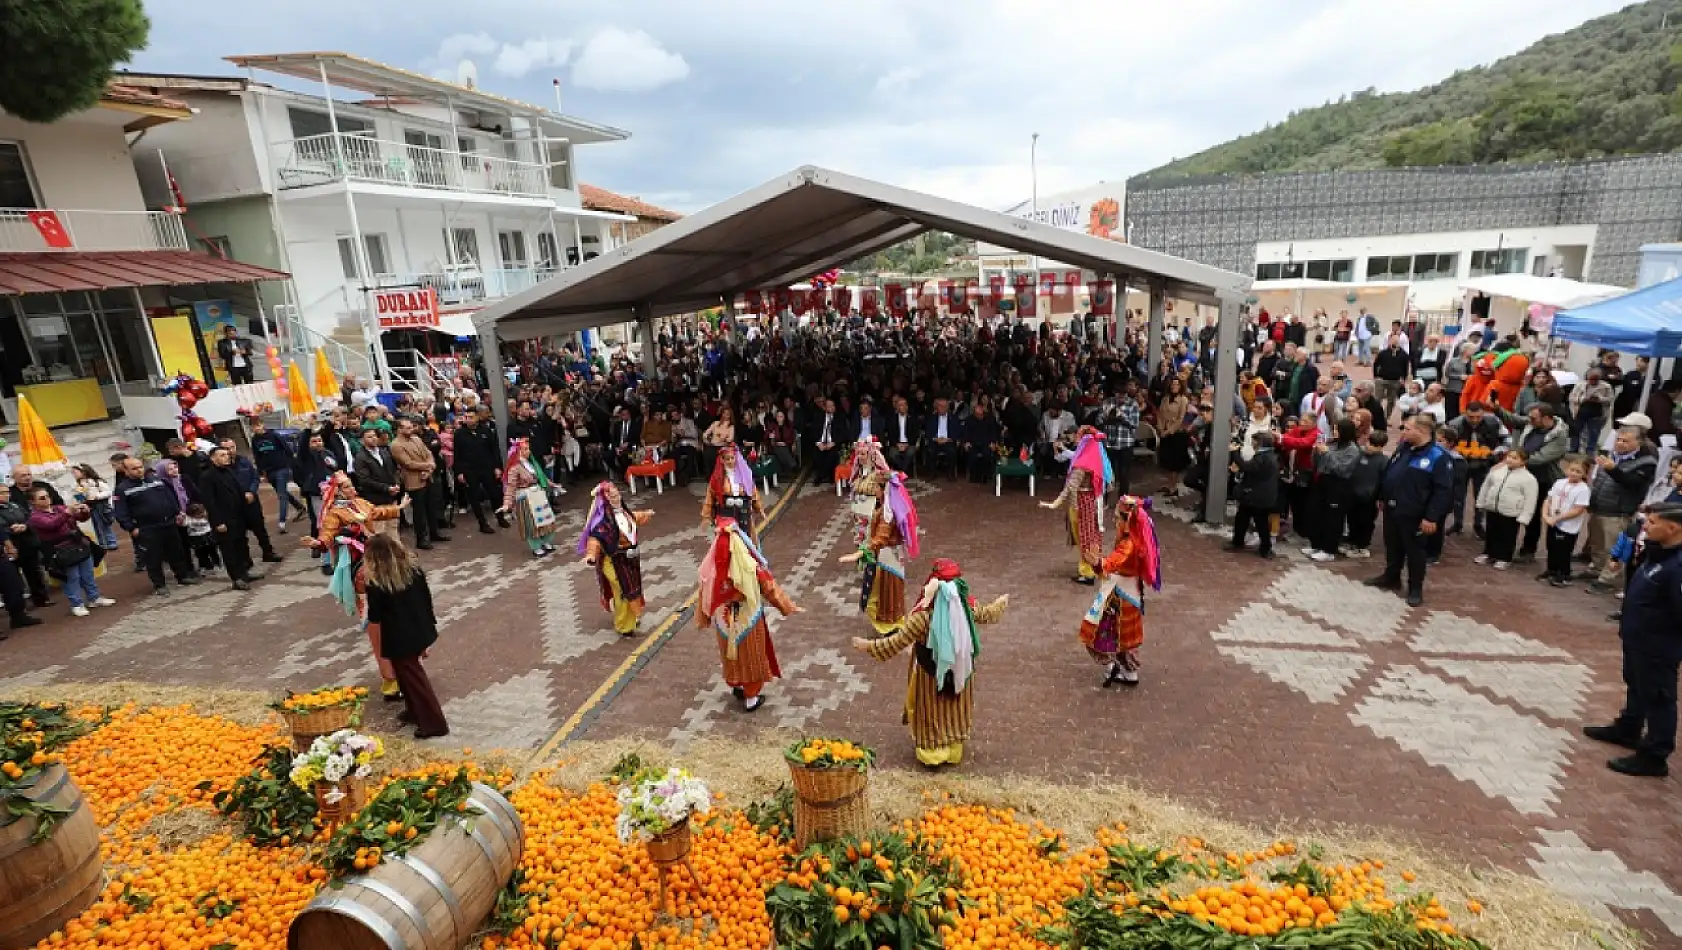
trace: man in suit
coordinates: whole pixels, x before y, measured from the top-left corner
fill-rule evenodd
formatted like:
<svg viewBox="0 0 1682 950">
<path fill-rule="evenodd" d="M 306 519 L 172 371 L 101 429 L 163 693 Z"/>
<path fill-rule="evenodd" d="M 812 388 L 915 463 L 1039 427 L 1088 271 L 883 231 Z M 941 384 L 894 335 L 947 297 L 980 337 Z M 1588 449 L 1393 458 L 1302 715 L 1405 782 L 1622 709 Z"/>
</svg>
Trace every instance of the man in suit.
<svg viewBox="0 0 1682 950">
<path fill-rule="evenodd" d="M 413 499 L 410 513 L 415 535 L 415 548 L 422 550 L 433 548 L 433 540 L 448 541 L 448 537 L 439 531 L 439 497 L 432 484 L 437 462 L 433 452 L 419 434 L 420 427 L 409 417 L 398 421 L 398 435 L 390 447 L 390 456 L 399 471 L 402 489 Z"/>
<path fill-rule="evenodd" d="M 285 559 L 275 551 L 267 530 L 262 506 L 258 496 L 260 477 L 258 470 L 252 460 L 239 454 L 234 439 L 224 438 L 219 441 L 218 446 L 227 451 L 230 457 L 230 469 L 242 490 L 246 509 L 242 522 L 244 531 L 257 538 L 264 562 L 278 563 Z"/>
<path fill-rule="evenodd" d="M 211 464 L 199 481 L 199 491 L 228 575 L 235 590 L 247 590 L 251 582 L 264 576 L 255 570 L 246 539 L 249 507 L 247 493 L 233 469 L 233 452 L 219 445 L 210 455 Z"/>
<path fill-rule="evenodd" d="M 855 442 L 865 438 L 875 437 L 879 441 L 884 441 L 881 420 L 875 416 L 873 402 L 868 396 L 860 401 L 856 423 L 850 427 L 848 442 Z"/>
<path fill-rule="evenodd" d="M 358 495 L 376 506 L 396 505 L 401 497 L 401 485 L 396 462 L 389 448 L 383 444 L 384 437 L 378 430 L 370 428 L 362 431 L 362 449 L 354 459 L 351 476 Z M 391 522 L 383 522 L 370 527 L 377 532 L 391 529 Z"/>
<path fill-rule="evenodd" d="M 988 413 L 984 403 L 977 401 L 973 407 L 972 417 L 965 421 L 963 433 L 963 447 L 970 481 L 985 484 L 993 473 L 997 460 L 995 446 L 1004 438 L 998 422 Z"/>
<path fill-rule="evenodd" d="M 229 377 L 233 385 L 254 383 L 251 340 L 240 338 L 235 327 L 227 325 L 224 329 L 224 337 L 217 342 L 217 355 Z"/>
<path fill-rule="evenodd" d="M 906 397 L 897 394 L 893 400 L 894 413 L 886 420 L 882 440 L 887 446 L 887 459 L 893 468 L 903 473 L 909 473 L 916 456 L 922 433 L 920 420 L 912 415 Z"/>
<path fill-rule="evenodd" d="M 633 415 L 629 405 L 622 404 L 617 407 L 609 434 L 609 463 L 613 468 L 615 476 L 621 480 L 625 478 L 627 466 L 635 463 L 641 447 L 641 424 Z"/>
<path fill-rule="evenodd" d="M 814 418 L 808 438 L 809 449 L 814 459 L 816 485 L 831 484 L 839 459 L 838 447 L 845 436 L 843 420 L 836 414 L 834 401 L 826 398 L 821 401 L 821 412 Z"/>
<path fill-rule="evenodd" d="M 322 426 L 322 435 L 325 453 L 335 462 L 339 471 L 349 471 L 351 464 L 360 448 L 354 429 L 350 424 L 345 410 L 341 408 L 333 410 L 329 422 Z"/>
<path fill-rule="evenodd" d="M 933 406 L 933 412 L 923 423 L 923 444 L 931 471 L 950 467 L 952 478 L 956 478 L 958 463 L 958 447 L 962 439 L 962 420 L 952 413 L 949 401 L 944 398 L 935 398 Z"/>
</svg>

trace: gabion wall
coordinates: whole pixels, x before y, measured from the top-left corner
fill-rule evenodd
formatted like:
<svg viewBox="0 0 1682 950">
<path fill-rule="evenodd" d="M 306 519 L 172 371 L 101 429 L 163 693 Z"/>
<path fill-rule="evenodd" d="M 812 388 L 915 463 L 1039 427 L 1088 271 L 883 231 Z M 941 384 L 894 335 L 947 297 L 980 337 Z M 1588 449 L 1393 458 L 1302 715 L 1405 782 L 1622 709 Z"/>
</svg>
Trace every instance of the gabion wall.
<svg viewBox="0 0 1682 950">
<path fill-rule="evenodd" d="M 1599 225 L 1587 280 L 1633 287 L 1642 244 L 1682 240 L 1682 153 L 1590 162 L 1535 165 L 1292 173 L 1195 179 L 1155 184 L 1129 184 L 1126 212 L 1134 244 L 1247 274 L 1254 273 L 1255 244 L 1261 242 L 1588 224 Z"/>
</svg>

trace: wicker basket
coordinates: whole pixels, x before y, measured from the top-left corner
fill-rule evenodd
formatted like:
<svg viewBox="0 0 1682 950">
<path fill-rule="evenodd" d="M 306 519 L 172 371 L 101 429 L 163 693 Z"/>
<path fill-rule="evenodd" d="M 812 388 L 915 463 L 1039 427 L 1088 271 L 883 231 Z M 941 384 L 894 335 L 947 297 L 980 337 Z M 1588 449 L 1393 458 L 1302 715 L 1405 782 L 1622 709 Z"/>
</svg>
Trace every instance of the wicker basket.
<svg viewBox="0 0 1682 950">
<path fill-rule="evenodd" d="M 796 850 L 803 850 L 812 843 L 847 836 L 861 836 L 869 830 L 868 770 L 849 767 L 813 768 L 788 762 L 795 796 L 795 812 Z"/>
<path fill-rule="evenodd" d="M 650 858 L 657 868 L 667 868 L 681 863 L 689 856 L 692 846 L 692 836 L 689 821 L 684 823 L 648 840 L 645 845 Z"/>
<path fill-rule="evenodd" d="M 280 711 L 291 733 L 293 750 L 300 753 L 306 751 L 315 738 L 349 728 L 360 721 L 361 704 L 321 708 L 308 712 Z"/>
<path fill-rule="evenodd" d="M 346 821 L 366 804 L 368 795 L 368 782 L 364 778 L 348 777 L 337 783 L 319 781 L 314 784 L 314 793 L 320 819 L 325 824 L 334 824 Z M 345 796 L 336 803 L 329 803 L 326 799 L 327 794 L 336 788 L 343 792 Z"/>
</svg>

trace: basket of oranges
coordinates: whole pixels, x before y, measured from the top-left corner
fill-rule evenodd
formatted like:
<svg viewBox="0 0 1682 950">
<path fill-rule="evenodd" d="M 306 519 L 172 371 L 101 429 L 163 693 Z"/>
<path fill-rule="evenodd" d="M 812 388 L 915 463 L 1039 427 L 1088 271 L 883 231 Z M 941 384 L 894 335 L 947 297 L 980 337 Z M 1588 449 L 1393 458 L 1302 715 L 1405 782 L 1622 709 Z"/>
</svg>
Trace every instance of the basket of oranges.
<svg viewBox="0 0 1682 950">
<path fill-rule="evenodd" d="M 302 753 L 307 750 L 315 738 L 360 725 L 363 707 L 368 692 L 365 687 L 338 686 L 319 689 L 305 693 L 290 693 L 269 706 L 284 718 L 292 735 L 294 751 Z"/>
<path fill-rule="evenodd" d="M 865 834 L 868 830 L 868 781 L 875 753 L 867 747 L 843 739 L 811 738 L 796 743 L 785 750 L 795 796 L 794 811 L 797 849 L 803 849 L 813 842 Z"/>
</svg>

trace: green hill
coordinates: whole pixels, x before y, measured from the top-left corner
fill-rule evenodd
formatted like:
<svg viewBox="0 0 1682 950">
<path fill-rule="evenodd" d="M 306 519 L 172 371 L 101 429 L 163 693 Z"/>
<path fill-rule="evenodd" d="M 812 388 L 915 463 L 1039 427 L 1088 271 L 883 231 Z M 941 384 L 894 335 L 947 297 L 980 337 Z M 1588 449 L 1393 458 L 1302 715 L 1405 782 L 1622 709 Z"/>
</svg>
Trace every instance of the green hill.
<svg viewBox="0 0 1682 950">
<path fill-rule="evenodd" d="M 1369 89 L 1314 108 L 1297 111 L 1281 123 L 1146 172 L 1133 180 L 1142 183 L 1205 175 L 1579 159 L 1682 149 L 1682 0 L 1647 0 L 1538 42 L 1494 64 L 1457 72 L 1442 82 L 1414 92 L 1381 94 Z"/>
</svg>

